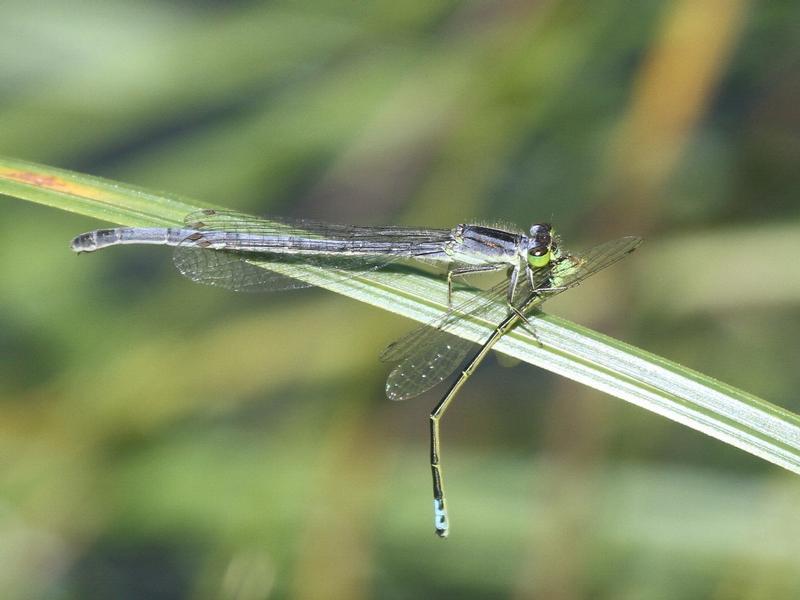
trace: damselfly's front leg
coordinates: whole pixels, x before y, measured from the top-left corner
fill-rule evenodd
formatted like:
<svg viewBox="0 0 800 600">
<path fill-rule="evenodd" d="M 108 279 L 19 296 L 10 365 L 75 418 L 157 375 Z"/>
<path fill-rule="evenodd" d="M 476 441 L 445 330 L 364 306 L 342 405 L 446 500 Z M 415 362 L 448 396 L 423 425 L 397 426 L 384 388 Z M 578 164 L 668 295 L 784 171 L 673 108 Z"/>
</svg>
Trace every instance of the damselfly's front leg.
<svg viewBox="0 0 800 600">
<path fill-rule="evenodd" d="M 548 283 L 550 278 L 548 276 L 548 282 L 542 282 L 538 288 L 534 281 L 534 270 L 527 266 L 526 271 L 527 277 L 532 290 L 535 291 L 535 295 L 540 301 L 544 301 L 543 295 L 549 292 L 554 293 L 558 293 L 567 289 L 563 286 L 553 286 Z M 526 316 L 523 311 L 518 308 L 509 300 L 509 307 L 511 311 L 515 312 L 523 323 L 522 327 L 531 334 L 538 345 L 543 348 L 543 345 L 539 339 L 532 322 Z"/>
</svg>

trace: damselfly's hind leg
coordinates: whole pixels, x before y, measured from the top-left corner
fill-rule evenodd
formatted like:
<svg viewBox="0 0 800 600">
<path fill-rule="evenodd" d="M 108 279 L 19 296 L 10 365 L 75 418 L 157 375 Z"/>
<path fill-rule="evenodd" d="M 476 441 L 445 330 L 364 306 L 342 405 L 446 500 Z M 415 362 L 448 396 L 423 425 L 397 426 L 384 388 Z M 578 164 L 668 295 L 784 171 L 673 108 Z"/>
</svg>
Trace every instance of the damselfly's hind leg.
<svg viewBox="0 0 800 600">
<path fill-rule="evenodd" d="M 482 273 L 498 271 L 508 268 L 508 263 L 489 263 L 491 264 L 479 265 L 471 265 L 456 268 L 448 271 L 447 275 L 448 293 L 447 298 L 448 304 L 448 308 L 452 308 L 452 298 L 453 278 L 467 276 L 478 273 Z"/>
</svg>

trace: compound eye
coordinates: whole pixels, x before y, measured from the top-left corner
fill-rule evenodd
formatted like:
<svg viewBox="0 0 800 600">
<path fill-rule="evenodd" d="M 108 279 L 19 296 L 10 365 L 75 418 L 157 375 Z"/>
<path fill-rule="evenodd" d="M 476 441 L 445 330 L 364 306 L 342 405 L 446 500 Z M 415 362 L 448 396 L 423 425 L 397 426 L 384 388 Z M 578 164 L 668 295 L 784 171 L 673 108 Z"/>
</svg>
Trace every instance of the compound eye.
<svg viewBox="0 0 800 600">
<path fill-rule="evenodd" d="M 530 266 L 534 268 L 541 268 L 547 266 L 551 261 L 551 252 L 549 247 L 541 247 L 529 250 L 527 259 Z"/>
<path fill-rule="evenodd" d="M 534 238 L 545 237 L 549 237 L 552 229 L 551 225 L 546 223 L 542 223 L 538 224 L 533 224 L 530 229 L 530 236 Z"/>
</svg>

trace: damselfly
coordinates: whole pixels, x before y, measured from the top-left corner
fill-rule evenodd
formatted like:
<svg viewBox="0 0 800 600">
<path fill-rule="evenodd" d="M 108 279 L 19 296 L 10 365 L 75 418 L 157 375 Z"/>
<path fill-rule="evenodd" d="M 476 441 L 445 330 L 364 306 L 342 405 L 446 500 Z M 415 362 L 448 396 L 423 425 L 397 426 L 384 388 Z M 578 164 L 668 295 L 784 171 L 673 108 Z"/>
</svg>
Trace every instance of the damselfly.
<svg viewBox="0 0 800 600">
<path fill-rule="evenodd" d="M 497 341 L 520 322 L 529 323 L 525 315 L 550 297 L 572 287 L 633 251 L 642 242 L 638 237 L 625 237 L 602 244 L 580 255 L 571 255 L 561 248 L 549 224 L 533 224 L 527 234 L 503 228 L 462 223 L 451 229 L 427 229 L 339 225 L 306 220 L 264 219 L 234 212 L 207 209 L 188 214 L 181 228 L 122 228 L 98 230 L 77 236 L 70 245 L 75 252 L 89 252 L 119 244 L 151 244 L 175 246 L 174 262 L 181 273 L 194 281 L 240 291 L 274 291 L 306 287 L 324 282 L 304 266 L 317 266 L 342 278 L 354 277 L 405 259 L 441 265 L 446 269 L 448 310 L 442 318 L 416 329 L 385 349 L 380 359 L 398 363 L 387 378 L 386 393 L 391 400 L 403 400 L 417 396 L 449 377 L 465 359 L 474 343 L 452 333 L 454 325 L 465 319 L 490 317 L 497 324 L 430 415 L 431 468 L 433 481 L 435 528 L 437 535 L 446 538 L 449 528 L 441 465 L 440 421 L 455 396 Z M 507 277 L 498 285 L 474 294 L 458 306 L 452 307 L 453 278 L 493 271 L 504 271 Z"/>
</svg>

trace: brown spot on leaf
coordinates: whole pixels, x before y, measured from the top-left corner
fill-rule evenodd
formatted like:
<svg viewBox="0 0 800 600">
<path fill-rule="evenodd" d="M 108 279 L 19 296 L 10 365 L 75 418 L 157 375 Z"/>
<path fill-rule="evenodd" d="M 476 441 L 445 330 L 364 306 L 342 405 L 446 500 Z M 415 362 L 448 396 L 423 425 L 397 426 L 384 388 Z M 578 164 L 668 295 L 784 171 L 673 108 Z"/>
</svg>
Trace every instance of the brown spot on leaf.
<svg viewBox="0 0 800 600">
<path fill-rule="evenodd" d="M 69 183 L 53 175 L 47 175 L 26 171 L 12 171 L 5 174 L 5 178 L 26 183 L 40 187 L 60 189 L 69 188 Z"/>
</svg>

